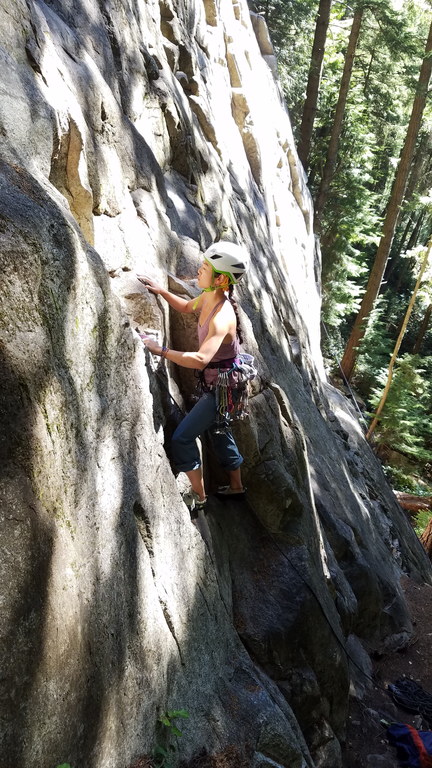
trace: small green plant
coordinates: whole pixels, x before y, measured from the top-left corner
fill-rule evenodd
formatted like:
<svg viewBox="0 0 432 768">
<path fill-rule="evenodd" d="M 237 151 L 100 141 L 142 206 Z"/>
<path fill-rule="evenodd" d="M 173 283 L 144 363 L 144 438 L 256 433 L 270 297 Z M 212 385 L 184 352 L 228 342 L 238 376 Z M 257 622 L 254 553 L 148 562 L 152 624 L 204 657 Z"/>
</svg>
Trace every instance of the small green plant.
<svg viewBox="0 0 432 768">
<path fill-rule="evenodd" d="M 396 491 L 420 495 L 419 490 L 418 478 L 414 477 L 411 471 L 394 466 L 390 464 L 383 465 L 383 471 L 391 484 Z"/>
<path fill-rule="evenodd" d="M 383 465 L 383 470 L 390 483 L 396 491 L 408 493 L 421 497 L 424 496 L 428 497 L 432 495 L 432 485 L 424 480 L 421 476 L 422 467 L 412 462 L 410 466 L 408 462 L 406 468 L 397 467 L 391 464 L 387 464 Z"/>
<path fill-rule="evenodd" d="M 418 537 L 421 537 L 427 526 L 432 516 L 431 510 L 427 509 L 422 509 L 416 514 L 414 522 L 414 528 Z"/>
<path fill-rule="evenodd" d="M 58 768 L 71 768 L 70 764 L 68 763 L 65 763 L 61 764 L 55 767 Z"/>
<path fill-rule="evenodd" d="M 179 710 L 171 710 L 164 713 L 158 718 L 157 731 L 160 743 L 157 744 L 153 752 L 153 759 L 155 768 L 173 768 L 175 755 L 177 751 L 177 744 L 173 743 L 174 738 L 176 740 L 183 735 L 181 730 L 175 725 L 173 721 L 179 718 L 189 718 L 189 713 L 185 710 L 181 709 Z"/>
</svg>

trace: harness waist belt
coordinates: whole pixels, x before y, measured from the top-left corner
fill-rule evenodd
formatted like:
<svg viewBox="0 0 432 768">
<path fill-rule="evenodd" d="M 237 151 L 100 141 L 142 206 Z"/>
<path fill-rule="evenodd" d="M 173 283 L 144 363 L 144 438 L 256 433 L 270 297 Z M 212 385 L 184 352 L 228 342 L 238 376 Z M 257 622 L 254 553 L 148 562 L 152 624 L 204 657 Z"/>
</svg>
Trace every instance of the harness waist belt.
<svg viewBox="0 0 432 768">
<path fill-rule="evenodd" d="M 207 364 L 206 368 L 228 368 L 232 367 L 233 363 L 234 363 L 236 359 L 234 356 L 234 358 L 222 360 L 215 362 L 211 362 Z"/>
</svg>

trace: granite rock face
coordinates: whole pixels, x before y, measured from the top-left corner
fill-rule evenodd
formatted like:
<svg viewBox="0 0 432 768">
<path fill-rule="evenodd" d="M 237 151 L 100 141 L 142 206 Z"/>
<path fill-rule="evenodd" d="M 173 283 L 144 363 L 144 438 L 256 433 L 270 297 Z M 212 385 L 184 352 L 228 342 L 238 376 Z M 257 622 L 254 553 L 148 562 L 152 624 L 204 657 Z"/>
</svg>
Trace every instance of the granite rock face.
<svg viewBox="0 0 432 768">
<path fill-rule="evenodd" d="M 397 579 L 401 570 L 431 582 L 430 564 L 394 498 L 348 404 L 326 382 L 319 350 L 319 256 L 311 229 L 312 206 L 275 75 L 273 51 L 261 17 L 249 16 L 246 1 L 181 0 L 0 0 L 1 101 L 0 106 L 0 351 L 2 359 L 0 406 L 1 643 L 0 764 L 6 768 L 39 768 L 69 762 L 73 768 L 123 768 L 170 741 L 157 719 L 167 710 L 186 709 L 190 715 L 176 744 L 176 761 L 235 744 L 255 766 L 339 768 L 351 677 L 368 670 L 365 651 L 401 648 L 413 632 Z M 256 356 L 261 373 L 250 402 L 251 418 L 237 427 L 249 500 L 239 504 L 210 501 L 208 512 L 192 522 L 181 497 L 182 482 L 170 464 L 169 438 L 194 388 L 193 376 L 152 358 L 142 347 L 133 328 L 152 330 L 173 348 L 192 349 L 196 343 L 196 318 L 176 316 L 138 282 L 134 274 L 146 272 L 188 297 L 197 293 L 194 277 L 202 251 L 221 236 L 243 242 L 252 254 L 252 268 L 238 295 L 247 350 Z M 203 450 L 209 488 L 224 479 L 204 441 Z"/>
</svg>

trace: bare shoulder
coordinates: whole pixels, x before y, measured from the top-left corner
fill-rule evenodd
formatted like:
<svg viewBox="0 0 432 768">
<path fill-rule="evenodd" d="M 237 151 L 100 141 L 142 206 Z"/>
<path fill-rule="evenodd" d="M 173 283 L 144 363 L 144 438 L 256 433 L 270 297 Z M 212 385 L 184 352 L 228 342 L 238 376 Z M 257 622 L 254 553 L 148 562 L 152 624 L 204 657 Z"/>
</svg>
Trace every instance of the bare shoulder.
<svg viewBox="0 0 432 768">
<path fill-rule="evenodd" d="M 220 308 L 216 313 L 212 319 L 211 323 L 216 330 L 224 330 L 234 322 L 236 321 L 235 313 L 231 303 L 227 300 Z"/>
</svg>

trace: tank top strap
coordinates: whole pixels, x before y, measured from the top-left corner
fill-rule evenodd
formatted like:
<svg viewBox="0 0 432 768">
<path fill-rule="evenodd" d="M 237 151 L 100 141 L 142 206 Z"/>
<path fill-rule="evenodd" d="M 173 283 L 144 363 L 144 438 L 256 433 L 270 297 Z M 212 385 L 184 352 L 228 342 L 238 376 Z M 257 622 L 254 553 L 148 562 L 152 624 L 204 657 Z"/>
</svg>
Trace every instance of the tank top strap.
<svg viewBox="0 0 432 768">
<path fill-rule="evenodd" d="M 216 313 L 216 312 L 221 305 L 226 301 L 226 300 L 225 296 L 221 301 L 217 303 L 213 309 L 209 314 L 205 321 L 200 327 L 203 328 L 207 326 L 208 327 L 210 322 Z"/>
</svg>

